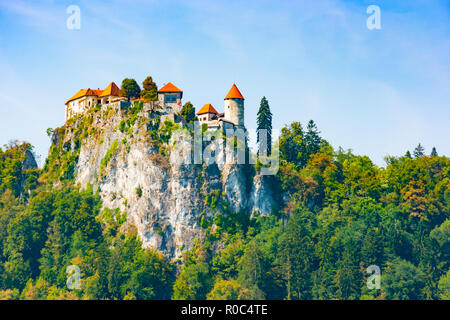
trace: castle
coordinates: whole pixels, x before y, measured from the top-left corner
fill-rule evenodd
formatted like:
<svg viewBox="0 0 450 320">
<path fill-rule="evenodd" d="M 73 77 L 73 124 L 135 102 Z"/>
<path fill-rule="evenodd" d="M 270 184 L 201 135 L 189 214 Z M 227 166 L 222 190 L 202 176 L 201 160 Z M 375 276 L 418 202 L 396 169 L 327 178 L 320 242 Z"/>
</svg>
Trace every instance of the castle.
<svg viewBox="0 0 450 320">
<path fill-rule="evenodd" d="M 211 104 L 205 104 L 197 113 L 196 119 L 201 125 L 205 124 L 210 129 L 220 128 L 224 130 L 244 127 L 244 97 L 234 83 L 224 99 L 224 112 L 219 114 Z M 93 106 L 98 105 L 105 106 L 113 104 L 124 105 L 128 105 L 128 100 L 124 97 L 120 97 L 120 90 L 116 84 L 112 81 L 104 90 L 98 89 L 82 89 L 65 102 L 65 119 L 66 121 L 75 115 L 84 113 Z M 169 115 L 181 113 L 183 92 L 170 82 L 157 91 L 158 100 L 150 103 L 158 104 L 159 108 L 163 114 Z M 134 101 L 144 101 L 141 98 Z"/>
</svg>

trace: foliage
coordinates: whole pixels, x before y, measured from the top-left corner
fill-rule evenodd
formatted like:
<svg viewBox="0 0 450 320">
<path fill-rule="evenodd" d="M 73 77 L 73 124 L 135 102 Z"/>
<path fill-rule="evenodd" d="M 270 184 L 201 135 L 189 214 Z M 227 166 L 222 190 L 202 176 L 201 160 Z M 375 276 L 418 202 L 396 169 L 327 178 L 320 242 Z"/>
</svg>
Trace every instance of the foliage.
<svg viewBox="0 0 450 320">
<path fill-rule="evenodd" d="M 195 111 L 195 109 L 193 105 L 190 101 L 187 101 L 183 106 L 180 113 L 188 123 L 193 123 L 196 118 Z"/>
<path fill-rule="evenodd" d="M 100 171 L 101 173 L 104 172 L 104 171 L 112 157 L 115 153 L 118 147 L 118 139 L 114 140 L 114 141 L 111 146 L 106 153 L 104 157 L 101 161 L 100 167 Z"/>
<path fill-rule="evenodd" d="M 158 97 L 157 95 L 157 91 L 158 89 L 156 84 L 153 80 L 151 76 L 149 76 L 143 81 L 142 86 L 143 84 L 143 89 L 141 92 L 141 96 L 145 99 L 151 101 L 157 101 Z"/>
<path fill-rule="evenodd" d="M 22 195 L 28 196 L 26 195 L 38 186 L 38 177 L 40 170 L 36 168 L 28 168 L 24 165 L 27 158 L 32 157 L 32 152 L 31 154 L 32 146 L 28 143 L 20 143 L 17 141 L 11 141 L 4 151 L 0 147 L 0 193 L 4 193 L 8 190 L 12 191 L 15 197 Z"/>
<path fill-rule="evenodd" d="M 173 289 L 173 300 L 202 300 L 206 299 L 206 296 L 211 289 L 213 284 L 208 264 L 204 262 L 200 262 L 195 264 L 185 266 L 175 282 Z"/>
<path fill-rule="evenodd" d="M 272 152 L 272 115 L 269 104 L 266 98 L 267 97 L 263 97 L 260 103 L 260 107 L 257 114 L 257 142 L 259 147 L 258 152 L 259 155 L 263 155 L 262 154 L 270 156 Z M 266 141 L 264 145 L 261 139 L 260 134 L 260 130 L 266 130 Z"/>
<path fill-rule="evenodd" d="M 202 189 L 203 198 L 198 200 L 203 212 L 200 221 L 204 234 L 180 259 L 177 278 L 175 265 L 157 252 L 142 248 L 142 243 L 126 223 L 128 213 L 103 207 L 99 194 L 88 185 L 84 191 L 74 184 L 77 163 L 83 137 L 91 130 L 89 116 L 70 119 L 71 124 L 54 130 L 50 151 L 43 170 L 25 166 L 33 148 L 28 144 L 13 143 L 0 150 L 0 299 L 353 299 L 449 299 L 450 233 L 450 159 L 433 151 L 431 156 L 425 155 L 422 146 L 415 149 L 414 156 L 386 157 L 386 167 L 378 167 L 366 156 L 352 154 L 350 150 L 334 149 L 322 138 L 316 124 L 310 120 L 304 131 L 300 123 L 295 122 L 284 128 L 280 138 L 280 171 L 269 181 L 276 200 L 272 215 L 266 216 L 244 210 L 233 210 L 223 190 L 211 188 Z M 147 133 L 152 149 L 149 160 L 165 164 L 173 131 L 180 127 L 167 119 L 163 123 L 158 116 L 147 123 Z M 136 102 L 125 110 L 117 128 L 126 136 L 121 142 L 114 140 L 100 164 L 101 171 L 107 168 L 121 146 L 127 147 L 133 140 L 133 134 L 142 121 L 142 102 Z M 67 268 L 71 265 L 79 266 L 81 273 L 81 289 L 69 290 L 66 285 Z M 377 265 L 381 271 L 381 289 L 367 289 L 367 266 Z M 253 167 L 242 168 L 249 193 L 254 175 Z M 142 185 L 135 189 L 137 197 L 143 197 Z M 204 168 L 199 167 L 193 175 L 201 174 Z"/>
<path fill-rule="evenodd" d="M 439 294 L 439 298 L 443 300 L 450 300 L 450 270 L 440 278 L 438 285 Z"/>
<path fill-rule="evenodd" d="M 236 300 L 238 299 L 241 288 L 238 282 L 234 280 L 220 280 L 215 283 L 213 290 L 207 295 L 207 300 Z"/>
<path fill-rule="evenodd" d="M 126 97 L 130 102 L 130 98 L 137 98 L 140 96 L 141 90 L 139 86 L 136 81 L 137 80 L 126 78 L 122 81 L 122 82 L 120 90 L 120 96 L 122 97 Z"/>
<path fill-rule="evenodd" d="M 411 300 L 423 299 L 422 289 L 425 283 L 425 276 L 423 272 L 408 261 L 397 259 L 387 265 L 386 275 L 382 278 L 383 290 L 387 299 L 398 300 Z"/>
</svg>

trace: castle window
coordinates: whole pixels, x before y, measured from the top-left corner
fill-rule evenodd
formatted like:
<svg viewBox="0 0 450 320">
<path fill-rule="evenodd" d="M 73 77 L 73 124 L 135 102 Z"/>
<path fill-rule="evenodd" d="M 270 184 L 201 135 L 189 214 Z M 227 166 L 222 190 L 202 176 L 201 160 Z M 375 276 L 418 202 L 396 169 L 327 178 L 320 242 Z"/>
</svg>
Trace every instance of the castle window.
<svg viewBox="0 0 450 320">
<path fill-rule="evenodd" d="M 176 103 L 177 97 L 177 95 L 165 95 L 165 103 Z"/>
</svg>

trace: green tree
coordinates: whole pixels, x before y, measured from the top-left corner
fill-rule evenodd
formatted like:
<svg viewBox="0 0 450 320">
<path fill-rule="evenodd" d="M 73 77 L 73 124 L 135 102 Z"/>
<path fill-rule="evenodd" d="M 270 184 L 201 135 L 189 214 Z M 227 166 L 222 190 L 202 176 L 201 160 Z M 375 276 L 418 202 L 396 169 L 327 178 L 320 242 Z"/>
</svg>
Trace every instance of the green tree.
<svg viewBox="0 0 450 320">
<path fill-rule="evenodd" d="M 241 288 L 240 284 L 234 280 L 218 280 L 215 284 L 212 290 L 207 296 L 207 300 L 236 300 L 238 299 Z"/>
<path fill-rule="evenodd" d="M 175 282 L 173 289 L 173 294 L 172 299 L 177 300 L 204 300 L 209 292 L 211 291 L 213 285 L 213 281 L 208 264 L 204 262 L 200 262 L 192 265 L 185 266 Z"/>
<path fill-rule="evenodd" d="M 413 153 L 415 158 L 419 158 L 424 156 L 424 147 L 419 143 L 415 149 Z"/>
<path fill-rule="evenodd" d="M 382 289 L 387 299 L 394 300 L 417 300 L 423 298 L 422 291 L 425 285 L 425 275 L 421 270 L 408 261 L 399 259 L 395 259 L 393 262 L 389 262 L 383 276 L 382 274 L 381 283 Z"/>
<path fill-rule="evenodd" d="M 318 152 L 321 148 L 323 144 L 323 140 L 320 136 L 320 132 L 317 127 L 313 120 L 309 120 L 307 127 L 307 131 L 304 137 L 304 141 L 306 145 L 306 149 L 309 156 Z"/>
<path fill-rule="evenodd" d="M 143 84 L 143 89 L 141 92 L 141 96 L 145 99 L 151 101 L 156 101 L 158 100 L 157 91 L 158 89 L 156 84 L 153 80 L 151 76 L 149 76 L 143 81 L 142 86 Z"/>
<path fill-rule="evenodd" d="M 268 101 L 264 96 L 260 103 L 260 107 L 257 114 L 257 142 L 259 147 L 258 152 L 259 155 L 271 155 L 272 147 L 272 115 Z M 263 132 L 259 130 L 265 130 L 266 134 L 266 141 L 262 141 L 261 135 L 259 135 Z"/>
<path fill-rule="evenodd" d="M 138 84 L 135 79 L 133 79 L 125 78 L 122 82 L 120 92 L 120 96 L 122 97 L 126 97 L 129 102 L 131 97 L 135 98 L 139 98 L 141 90 Z"/>
<path fill-rule="evenodd" d="M 434 148 L 433 146 L 430 156 L 434 157 L 432 156 L 438 156 L 438 155 L 437 151 L 435 147 Z"/>
<path fill-rule="evenodd" d="M 238 281 L 241 286 L 246 289 L 246 299 L 260 299 L 266 296 L 261 290 L 261 286 L 264 280 L 264 263 L 261 251 L 258 244 L 254 238 L 248 243 L 246 247 L 245 252 L 238 264 L 239 270 Z"/>
<path fill-rule="evenodd" d="M 134 260 L 132 266 L 132 271 L 127 281 L 122 286 L 122 295 L 124 292 L 131 293 L 137 300 L 162 299 L 170 299 L 171 295 L 172 268 L 168 262 L 164 258 L 164 257 L 156 252 L 141 249 L 141 243 L 138 249 L 137 247 L 134 254 Z M 128 263 L 130 265 L 129 260 Z"/>
<path fill-rule="evenodd" d="M 289 162 L 291 162 L 301 167 L 306 165 L 305 157 L 306 153 L 306 149 L 303 141 L 304 135 L 302 127 L 300 122 L 293 122 L 288 126 L 282 127 L 281 135 L 279 140 L 279 144 L 280 158 Z"/>
<path fill-rule="evenodd" d="M 190 101 L 187 101 L 183 106 L 180 113 L 188 123 L 193 123 L 196 117 L 195 113 L 195 109 L 193 105 Z"/>
<path fill-rule="evenodd" d="M 438 284 L 439 294 L 440 299 L 445 300 L 450 300 L 450 270 L 448 270 L 446 274 L 443 275 L 440 279 Z"/>
<path fill-rule="evenodd" d="M 49 128 L 46 130 L 46 134 L 49 136 L 47 137 L 51 137 L 53 133 L 54 130 L 52 128 Z"/>
<path fill-rule="evenodd" d="M 109 297 L 112 299 L 122 299 L 121 288 L 122 284 L 124 280 L 124 276 L 122 272 L 123 264 L 122 266 L 121 251 L 121 245 L 120 245 L 114 249 L 111 255 L 111 258 L 109 262 L 108 273 L 107 280 L 108 278 L 108 287 Z"/>
<path fill-rule="evenodd" d="M 281 269 L 286 283 L 287 299 L 308 299 L 311 297 L 312 277 L 312 272 L 314 269 L 314 244 L 312 240 L 307 221 L 300 213 L 294 213 L 290 218 L 285 231 L 280 239 L 280 259 Z"/>
</svg>

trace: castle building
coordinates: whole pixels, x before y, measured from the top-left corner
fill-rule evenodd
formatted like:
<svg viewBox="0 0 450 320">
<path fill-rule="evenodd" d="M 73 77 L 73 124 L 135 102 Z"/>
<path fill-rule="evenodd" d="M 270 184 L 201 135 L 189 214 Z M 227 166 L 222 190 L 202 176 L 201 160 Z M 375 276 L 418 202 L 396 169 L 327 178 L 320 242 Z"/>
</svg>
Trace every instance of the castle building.
<svg viewBox="0 0 450 320">
<path fill-rule="evenodd" d="M 218 113 L 214 107 L 210 104 L 205 104 L 197 113 L 197 119 L 199 120 L 200 124 L 208 124 L 212 122 L 213 121 L 217 121 L 218 117 L 217 118 Z"/>
<path fill-rule="evenodd" d="M 115 101 L 119 99 L 119 89 L 116 84 L 112 82 L 103 90 L 97 89 L 97 90 L 88 88 L 79 90 L 76 94 L 66 101 L 65 106 L 65 119 L 66 121 L 74 115 L 79 114 L 86 112 L 89 108 L 97 104 L 107 104 Z"/>
<path fill-rule="evenodd" d="M 220 113 L 210 104 L 205 104 L 197 113 L 197 119 L 201 125 L 206 124 L 209 129 L 220 129 L 225 130 L 229 129 L 244 128 L 244 97 L 234 83 L 224 99 L 224 112 Z M 119 96 L 120 90 L 114 82 L 111 82 L 104 90 L 84 89 L 79 90 L 76 94 L 66 101 L 65 106 L 65 119 L 66 121 L 76 114 L 84 113 L 97 104 L 106 105 L 113 103 L 125 104 L 129 103 L 126 98 Z M 182 107 L 182 103 L 183 91 L 170 82 L 157 91 L 158 99 L 156 103 L 161 106 L 164 114 L 173 116 L 181 111 Z M 138 101 L 144 101 L 144 107 L 146 103 L 143 99 L 135 99 Z"/>
<path fill-rule="evenodd" d="M 244 98 L 235 84 L 234 83 L 230 90 L 224 99 L 224 113 L 219 114 L 211 104 L 205 104 L 197 113 L 197 119 L 201 125 L 206 124 L 210 130 L 211 129 L 221 128 L 224 130 L 244 127 Z"/>
<path fill-rule="evenodd" d="M 157 91 L 158 95 L 158 100 L 163 107 L 169 112 L 180 112 L 181 110 L 182 104 L 181 100 L 183 95 L 183 91 L 178 88 L 170 82 Z"/>
<path fill-rule="evenodd" d="M 239 127 L 244 127 L 244 98 L 239 90 L 234 83 L 230 90 L 224 99 L 225 100 L 224 111 L 224 120 L 232 123 Z"/>
</svg>

